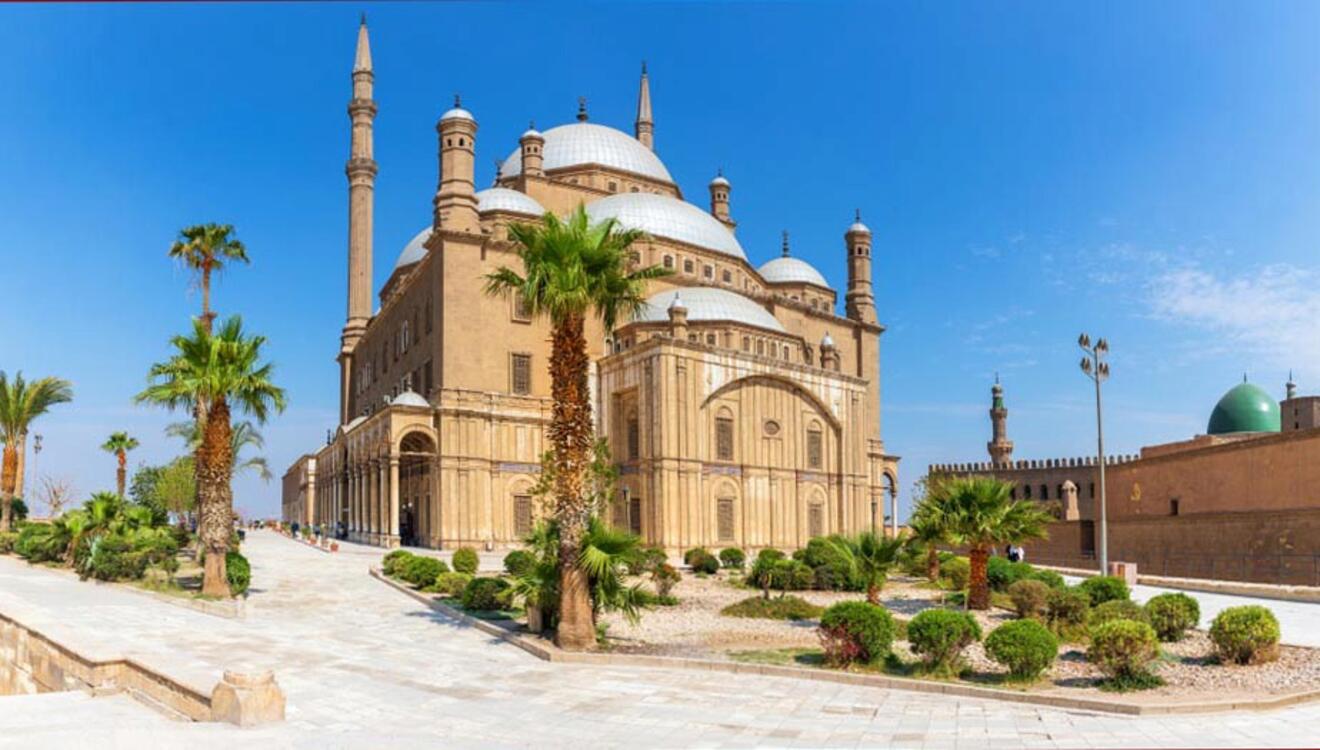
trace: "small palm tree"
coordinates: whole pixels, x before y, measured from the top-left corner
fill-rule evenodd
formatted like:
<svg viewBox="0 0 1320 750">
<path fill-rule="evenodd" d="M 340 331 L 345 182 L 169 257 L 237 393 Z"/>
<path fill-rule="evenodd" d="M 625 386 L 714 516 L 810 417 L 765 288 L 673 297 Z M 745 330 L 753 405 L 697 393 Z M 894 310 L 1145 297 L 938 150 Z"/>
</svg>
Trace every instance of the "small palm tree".
<svg viewBox="0 0 1320 750">
<path fill-rule="evenodd" d="M 897 563 L 905 541 L 902 537 L 888 538 L 880 536 L 868 531 L 850 537 L 838 536 L 829 537 L 828 543 L 847 561 L 852 576 L 866 586 L 867 601 L 872 604 L 880 604 L 879 593 L 890 571 Z"/>
<path fill-rule="evenodd" d="M 201 319 L 195 320 L 192 336 L 177 336 L 171 341 L 176 353 L 171 360 L 151 366 L 148 387 L 135 397 L 138 402 L 153 403 L 173 409 L 192 408 L 201 403 L 205 409 L 202 434 L 194 455 L 200 520 L 199 535 L 206 554 L 202 593 L 214 596 L 230 596 L 225 567 L 233 518 L 232 475 L 234 464 L 231 418 L 231 404 L 263 424 L 271 410 L 284 411 L 285 393 L 272 382 L 273 365 L 260 362 L 265 337 L 246 334 L 237 315 L 224 321 L 217 332 L 211 333 Z"/>
<path fill-rule="evenodd" d="M 202 309 L 201 318 L 207 331 L 211 330 L 214 314 L 210 309 L 209 301 L 212 276 L 220 273 L 228 262 L 250 263 L 244 244 L 232 236 L 234 230 L 232 225 L 208 223 L 186 227 L 180 231 L 179 237 L 171 246 L 168 256 L 179 261 L 194 273 L 202 295 Z"/>
<path fill-rule="evenodd" d="M 555 476 L 552 514 L 559 527 L 560 561 L 560 622 L 555 635 L 557 645 L 568 650 L 587 650 L 596 645 L 587 575 L 579 563 L 588 522 L 597 510 L 585 484 L 594 435 L 588 380 L 589 358 L 585 327 L 588 316 L 596 315 L 610 332 L 620 318 L 634 313 L 643 306 L 646 281 L 666 275 L 669 271 L 657 266 L 633 270 L 629 247 L 644 236 L 641 232 L 621 229 L 614 218 L 592 225 L 582 205 L 564 221 L 547 212 L 541 224 L 514 224 L 508 229 L 524 268 L 522 275 L 504 266 L 486 276 L 487 295 L 519 295 L 532 317 L 548 319 L 552 327 L 551 380 L 552 414 L 548 430 Z"/>
<path fill-rule="evenodd" d="M 125 494 L 127 453 L 139 446 L 139 442 L 125 432 L 113 432 L 100 448 L 116 456 L 117 462 L 116 480 L 117 492 L 122 498 Z"/>
<path fill-rule="evenodd" d="M 948 543 L 947 522 L 941 511 L 941 507 L 937 503 L 923 501 L 917 505 L 908 524 L 909 534 L 907 542 L 915 550 L 919 549 L 924 551 L 927 557 L 926 565 L 928 579 L 933 582 L 939 579 L 940 565 L 938 544 Z"/>
<path fill-rule="evenodd" d="M 989 477 L 970 476 L 948 479 L 933 487 L 925 502 L 934 503 L 945 520 L 949 543 L 969 548 L 970 571 L 967 604 L 970 609 L 988 609 L 990 604 L 987 566 L 991 549 L 1006 543 L 1045 538 L 1047 525 L 1053 520 L 1051 515 L 1030 499 L 1016 500 L 1011 497 L 1013 484 Z"/>
<path fill-rule="evenodd" d="M 19 480 L 22 475 L 27 434 L 31 423 L 54 405 L 72 401 L 72 386 L 68 381 L 48 376 L 28 383 L 19 371 L 11 381 L 4 372 L 0 370 L 0 440 L 4 445 L 2 461 L 0 465 L 0 531 L 9 531 L 11 527 L 13 502 L 16 492 L 20 489 Z"/>
</svg>

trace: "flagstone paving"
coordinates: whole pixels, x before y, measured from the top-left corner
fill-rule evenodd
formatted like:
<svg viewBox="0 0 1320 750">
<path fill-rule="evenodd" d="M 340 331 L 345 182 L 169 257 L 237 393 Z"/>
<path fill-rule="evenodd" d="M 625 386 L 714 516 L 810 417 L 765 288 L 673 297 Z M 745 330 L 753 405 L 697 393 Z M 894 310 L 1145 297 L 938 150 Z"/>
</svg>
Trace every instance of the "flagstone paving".
<svg viewBox="0 0 1320 750">
<path fill-rule="evenodd" d="M 257 532 L 245 544 L 256 584 L 246 621 L 221 619 L 108 586 L 96 586 L 0 557 L 0 612 L 21 611 L 39 619 L 60 618 L 79 639 L 217 680 L 223 668 L 272 668 L 288 699 L 287 722 L 258 729 L 174 722 L 122 696 L 93 698 L 77 693 L 0 698 L 0 748 L 21 747 L 218 747 L 562 747 L 589 744 L 593 747 L 896 747 L 901 748 L 1032 747 L 1230 747 L 1314 744 L 1320 733 L 1320 706 L 1302 706 L 1270 712 L 1194 716 L 1124 717 L 782 678 L 658 669 L 552 665 L 437 614 L 365 575 L 381 551 L 347 544 L 339 554 L 328 555 L 267 532 Z"/>
</svg>

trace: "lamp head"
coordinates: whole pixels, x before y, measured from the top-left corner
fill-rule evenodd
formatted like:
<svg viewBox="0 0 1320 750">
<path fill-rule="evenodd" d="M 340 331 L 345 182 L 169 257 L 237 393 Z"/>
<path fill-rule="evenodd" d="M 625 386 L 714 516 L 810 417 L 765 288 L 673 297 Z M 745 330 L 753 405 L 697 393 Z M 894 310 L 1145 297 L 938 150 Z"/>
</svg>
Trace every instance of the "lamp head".
<svg viewBox="0 0 1320 750">
<path fill-rule="evenodd" d="M 1087 374 L 1090 375 L 1092 369 L 1091 360 L 1085 357 L 1081 359 L 1080 366 L 1082 371 Z"/>
<path fill-rule="evenodd" d="M 1082 333 L 1079 337 L 1078 342 L 1079 346 L 1084 349 L 1089 349 L 1091 345 L 1090 338 L 1086 333 Z"/>
<path fill-rule="evenodd" d="M 1109 348 L 1106 339 L 1102 338 L 1096 343 L 1096 349 L 1099 353 L 1103 354 L 1108 352 Z"/>
</svg>

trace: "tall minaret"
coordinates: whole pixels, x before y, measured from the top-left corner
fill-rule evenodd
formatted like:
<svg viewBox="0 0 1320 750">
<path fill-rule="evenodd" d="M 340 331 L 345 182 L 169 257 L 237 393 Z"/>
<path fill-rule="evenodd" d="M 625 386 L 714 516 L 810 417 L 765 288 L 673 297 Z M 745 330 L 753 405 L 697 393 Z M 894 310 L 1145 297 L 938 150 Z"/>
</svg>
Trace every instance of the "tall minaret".
<svg viewBox="0 0 1320 750">
<path fill-rule="evenodd" d="M 1292 372 L 1290 369 L 1288 380 L 1285 385 L 1286 399 L 1289 400 L 1296 398 L 1297 385 L 1294 381 Z"/>
<path fill-rule="evenodd" d="M 845 236 L 848 258 L 848 287 L 845 297 L 847 318 L 861 322 L 873 324 L 877 323 L 871 276 L 871 230 L 860 221 L 860 212 L 858 209 L 854 222 L 847 231 Z"/>
<path fill-rule="evenodd" d="M 338 358 L 341 368 L 340 421 L 345 424 L 351 417 L 349 412 L 353 370 L 353 353 L 365 330 L 371 314 L 374 181 L 378 169 L 373 156 L 373 121 L 378 109 L 373 98 L 373 73 L 365 14 L 359 28 L 352 78 L 352 96 L 348 108 L 351 124 L 351 147 L 346 169 L 349 186 L 349 238 L 347 319 L 341 335 L 341 351 Z"/>
<path fill-rule="evenodd" d="M 462 107 L 460 99 L 456 94 L 453 107 L 441 116 L 436 127 L 439 138 L 440 171 L 438 188 L 434 201 L 434 227 L 439 230 L 480 233 L 480 224 L 477 200 L 475 196 L 475 139 L 477 124 L 471 113 Z"/>
<path fill-rule="evenodd" d="M 635 135 L 638 141 L 649 149 L 654 150 L 654 128 L 647 70 L 645 61 L 642 66 L 637 115 L 635 126 Z"/>
<path fill-rule="evenodd" d="M 1007 439 L 1006 430 L 1006 424 L 1008 412 L 1004 404 L 1003 390 L 997 373 L 992 388 L 992 405 L 990 412 L 992 423 L 992 440 L 986 445 L 994 466 L 1001 466 L 1011 463 L 1013 447 L 1013 442 Z"/>
</svg>

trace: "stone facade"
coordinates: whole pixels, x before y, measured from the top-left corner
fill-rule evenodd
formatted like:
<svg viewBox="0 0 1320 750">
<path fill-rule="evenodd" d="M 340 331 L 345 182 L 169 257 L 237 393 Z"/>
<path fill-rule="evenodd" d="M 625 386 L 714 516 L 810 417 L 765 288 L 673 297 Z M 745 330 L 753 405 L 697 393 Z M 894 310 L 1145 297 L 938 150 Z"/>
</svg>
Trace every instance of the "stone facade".
<svg viewBox="0 0 1320 750">
<path fill-rule="evenodd" d="M 688 204 L 654 152 L 655 132 L 648 78 L 643 71 L 634 135 L 591 123 L 583 101 L 576 122 L 544 132 L 529 128 L 499 171 L 494 188 L 477 192 L 473 178 L 479 130 L 475 116 L 458 102 L 437 123 L 440 170 L 430 224 L 405 248 L 379 295 L 379 310 L 363 322 L 361 299 L 372 261 L 368 178 L 374 104 L 370 102 L 371 59 L 365 25 L 359 35 L 351 104 L 349 303 L 341 354 L 341 423 L 321 449 L 290 466 L 284 485 L 284 520 L 326 524 L 355 540 L 384 545 L 501 547 L 518 543 L 539 514 L 533 499 L 550 416 L 549 325 L 524 316 L 518 300 L 489 297 L 482 290 L 485 275 L 501 267 L 522 270 L 507 227 L 585 206 L 594 221 L 608 217 L 647 233 L 634 247 L 636 265 L 666 267 L 674 274 L 649 283 L 647 311 L 608 332 L 594 319 L 588 327 L 597 433 L 609 440 L 623 479 L 610 519 L 671 550 L 696 544 L 797 547 L 815 532 L 858 531 L 894 521 L 898 457 L 887 453 L 880 433 L 880 335 L 871 283 L 872 234 L 859 218 L 843 232 L 839 259 L 847 261 L 846 315 L 837 315 L 838 295 L 815 270 L 794 258 L 771 270 L 752 265 L 734 235 L 730 182 L 721 175 L 712 180 L 708 211 Z"/>
</svg>

